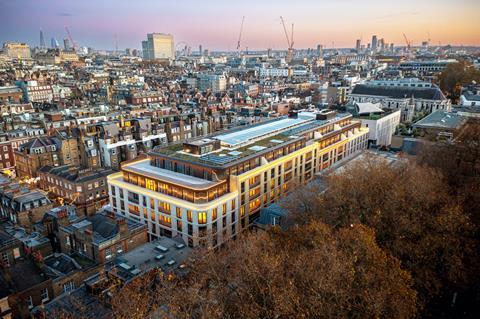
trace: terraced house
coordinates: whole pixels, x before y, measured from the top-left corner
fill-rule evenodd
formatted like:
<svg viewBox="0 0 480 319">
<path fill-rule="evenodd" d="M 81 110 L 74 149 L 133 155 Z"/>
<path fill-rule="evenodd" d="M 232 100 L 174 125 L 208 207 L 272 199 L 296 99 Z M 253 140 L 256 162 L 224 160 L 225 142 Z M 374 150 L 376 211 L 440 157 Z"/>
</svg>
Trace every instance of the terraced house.
<svg viewBox="0 0 480 319">
<path fill-rule="evenodd" d="M 319 112 L 303 112 L 239 130 L 234 130 L 206 138 L 193 140 L 178 144 L 156 147 L 147 158 L 124 163 L 120 172 L 108 176 L 110 204 L 117 213 L 147 224 L 150 238 L 182 236 L 189 246 L 205 245 L 214 247 L 235 236 L 248 227 L 258 218 L 260 209 L 276 201 L 298 185 L 311 181 L 317 173 L 365 148 L 368 140 L 368 128 L 361 128 L 360 122 L 354 120 L 350 114 L 338 114 L 333 111 L 326 110 Z"/>
</svg>

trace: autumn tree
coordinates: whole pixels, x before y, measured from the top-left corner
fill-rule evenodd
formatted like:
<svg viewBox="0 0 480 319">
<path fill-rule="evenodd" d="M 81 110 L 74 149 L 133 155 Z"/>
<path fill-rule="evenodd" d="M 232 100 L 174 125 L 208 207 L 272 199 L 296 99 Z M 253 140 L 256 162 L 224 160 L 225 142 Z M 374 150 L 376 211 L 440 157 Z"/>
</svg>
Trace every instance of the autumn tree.
<svg viewBox="0 0 480 319">
<path fill-rule="evenodd" d="M 423 147 L 417 159 L 419 164 L 434 168 L 440 172 L 453 193 L 461 202 L 464 208 L 476 225 L 480 227 L 480 124 L 480 119 L 469 119 L 466 124 L 459 128 L 454 134 L 455 139 L 451 141 L 447 140 L 438 142 L 434 144 L 428 144 Z"/>
<path fill-rule="evenodd" d="M 469 284 L 461 293 L 459 299 L 463 301 L 463 308 L 478 311 L 477 305 L 480 294 L 480 279 L 478 275 L 480 271 L 480 248 L 477 247 L 480 240 L 480 119 L 469 119 L 466 124 L 459 128 L 454 134 L 455 139 L 448 141 L 442 141 L 432 144 L 426 144 L 422 149 L 417 158 L 419 164 L 433 168 L 440 172 L 446 185 L 449 189 L 449 193 L 454 196 L 465 212 L 473 223 L 474 235 L 476 248 L 467 260 L 467 267 L 469 268 L 467 280 Z"/>
<path fill-rule="evenodd" d="M 300 189 L 301 196 L 292 196 L 293 200 L 287 207 L 291 212 L 297 224 L 318 220 L 339 229 L 352 224 L 361 223 L 374 229 L 376 238 L 380 246 L 399 259 L 404 267 L 411 272 L 422 304 L 427 304 L 435 297 L 445 294 L 451 297 L 456 287 L 466 282 L 465 260 L 472 249 L 471 224 L 469 219 L 455 199 L 450 196 L 448 189 L 441 177 L 435 170 L 421 167 L 405 160 L 392 164 L 374 157 L 367 157 L 365 161 L 352 163 L 340 173 L 330 175 L 326 178 L 327 190 L 322 194 L 318 194 L 312 186 Z M 314 207 L 313 210 L 306 211 L 301 207 Z M 301 198 L 308 203 L 297 203 Z"/>
<path fill-rule="evenodd" d="M 119 318 L 133 318 L 128 313 L 118 310 L 134 295 L 133 302 L 146 293 L 158 297 L 157 304 L 161 305 L 154 310 L 155 317 L 192 318 L 326 318 L 339 317 L 362 318 L 368 317 L 381 318 L 410 318 L 416 314 L 416 296 L 409 273 L 401 269 L 399 261 L 378 247 L 373 231 L 366 226 L 354 225 L 336 230 L 320 222 L 313 222 L 284 232 L 276 228 L 266 232 L 247 234 L 238 240 L 227 243 L 220 251 L 202 251 L 191 265 L 185 277 L 161 281 L 154 290 L 148 292 L 136 286 L 121 292 L 127 297 L 118 296 L 119 306 L 114 308 Z"/>
<path fill-rule="evenodd" d="M 461 93 L 462 86 L 469 84 L 471 84 L 473 80 L 480 84 L 480 71 L 476 69 L 472 64 L 464 60 L 454 63 L 448 64 L 446 68 L 440 73 L 439 78 L 440 88 L 445 92 L 447 92 L 450 97 L 455 100 L 459 98 Z"/>
</svg>

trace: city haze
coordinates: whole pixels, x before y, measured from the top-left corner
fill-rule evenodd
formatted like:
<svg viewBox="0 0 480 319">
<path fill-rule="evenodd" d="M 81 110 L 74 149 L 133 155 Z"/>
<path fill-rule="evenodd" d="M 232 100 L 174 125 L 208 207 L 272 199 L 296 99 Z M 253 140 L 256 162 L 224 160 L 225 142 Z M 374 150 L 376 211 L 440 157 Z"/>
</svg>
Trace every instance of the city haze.
<svg viewBox="0 0 480 319">
<path fill-rule="evenodd" d="M 432 45 L 480 45 L 480 21 L 478 17 L 480 2 L 475 0 L 450 1 L 446 0 L 398 1 L 394 5 L 389 1 L 370 0 L 366 1 L 347 0 L 335 1 L 323 1 L 300 0 L 295 2 L 284 0 L 245 0 L 241 2 L 209 0 L 160 1 L 146 0 L 133 1 L 119 0 L 92 0 L 76 1 L 48 0 L 42 1 L 17 0 L 13 1 L 2 1 L 0 13 L 0 42 L 13 41 L 26 42 L 33 46 L 39 44 L 39 29 L 43 29 L 47 42 L 52 36 L 59 40 L 67 37 L 65 26 L 69 27 L 73 37 L 79 45 L 114 50 L 117 36 L 119 48 L 141 48 L 141 41 L 148 32 L 162 32 L 174 34 L 176 43 L 183 41 L 194 49 L 200 44 L 211 50 L 235 50 L 242 17 L 246 16 L 242 41 L 242 49 L 286 49 L 286 43 L 279 16 L 284 16 L 288 25 L 295 23 L 295 48 L 307 48 L 322 44 L 327 48 L 353 47 L 356 39 L 362 38 L 364 43 L 369 42 L 373 33 L 396 45 L 405 45 L 403 32 L 416 46 L 430 37 Z"/>
</svg>

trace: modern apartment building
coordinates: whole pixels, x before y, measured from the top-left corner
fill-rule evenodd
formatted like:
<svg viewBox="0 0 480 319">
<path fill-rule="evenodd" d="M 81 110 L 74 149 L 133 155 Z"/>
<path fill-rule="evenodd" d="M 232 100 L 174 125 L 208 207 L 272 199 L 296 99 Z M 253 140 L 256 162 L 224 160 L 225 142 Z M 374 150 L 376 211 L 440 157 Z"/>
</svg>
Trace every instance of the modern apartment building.
<svg viewBox="0 0 480 319">
<path fill-rule="evenodd" d="M 380 103 L 375 104 L 367 102 L 363 103 L 355 102 L 353 105 L 347 106 L 347 110 L 354 115 L 355 119 L 361 120 L 362 127 L 367 127 L 369 130 L 369 146 L 374 146 L 378 147 L 385 146 L 390 146 L 392 142 L 392 137 L 400 123 L 401 115 L 401 110 L 382 109 L 382 104 Z"/>
<path fill-rule="evenodd" d="M 361 128 L 361 123 L 353 119 L 351 114 L 338 114 L 333 111 L 301 112 L 289 118 L 285 117 L 239 130 L 234 130 L 206 138 L 193 140 L 168 146 L 159 146 L 149 153 L 149 158 L 127 162 L 122 165 L 121 172 L 108 176 L 110 203 L 114 212 L 148 225 L 148 230 L 151 240 L 161 236 L 173 237 L 180 236 L 191 246 L 203 245 L 214 247 L 235 236 L 258 218 L 260 209 L 276 201 L 298 185 L 311 181 L 315 174 L 367 147 L 368 128 Z"/>
<path fill-rule="evenodd" d="M 170 59 L 174 59 L 175 57 L 174 40 L 173 36 L 169 34 L 157 33 L 151 33 L 146 35 L 148 40 L 142 41 L 143 56 L 145 60 Z"/>
</svg>

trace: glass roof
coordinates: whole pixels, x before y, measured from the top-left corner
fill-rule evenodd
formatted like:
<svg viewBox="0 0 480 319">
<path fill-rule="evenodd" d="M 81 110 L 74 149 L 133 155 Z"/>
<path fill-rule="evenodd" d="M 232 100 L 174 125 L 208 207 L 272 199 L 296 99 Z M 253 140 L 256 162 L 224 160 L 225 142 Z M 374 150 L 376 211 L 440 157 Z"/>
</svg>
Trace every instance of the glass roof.
<svg viewBox="0 0 480 319">
<path fill-rule="evenodd" d="M 231 133 L 223 134 L 214 137 L 221 141 L 225 146 L 232 147 L 243 145 L 257 139 L 264 137 L 268 135 L 277 134 L 282 131 L 296 127 L 307 122 L 312 121 L 312 119 L 294 118 L 286 118 L 280 120 L 256 126 Z"/>
</svg>

